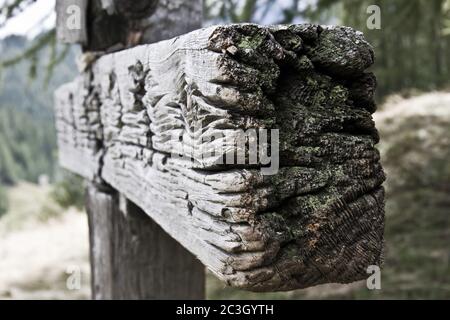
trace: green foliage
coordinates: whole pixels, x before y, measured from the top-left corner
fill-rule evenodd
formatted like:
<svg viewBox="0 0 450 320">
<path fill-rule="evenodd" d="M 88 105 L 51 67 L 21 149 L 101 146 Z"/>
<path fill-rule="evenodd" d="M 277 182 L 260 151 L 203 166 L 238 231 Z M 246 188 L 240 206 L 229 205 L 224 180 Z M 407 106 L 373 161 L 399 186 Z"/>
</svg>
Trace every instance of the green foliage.
<svg viewBox="0 0 450 320">
<path fill-rule="evenodd" d="M 0 70 L 10 67 L 24 61 L 30 61 L 28 73 L 29 79 L 35 80 L 38 72 L 38 59 L 40 52 L 50 50 L 49 58 L 44 68 L 45 72 L 45 85 L 47 85 L 57 65 L 62 62 L 69 52 L 70 46 L 66 45 L 61 48 L 57 45 L 55 28 L 45 32 L 34 40 L 27 48 L 11 57 L 4 60 L 0 61 Z"/>
<path fill-rule="evenodd" d="M 55 164 L 54 153 L 56 147 L 55 128 L 46 122 L 38 119 L 27 113 L 18 112 L 12 108 L 4 107 L 0 109 L 0 183 L 12 185 L 19 180 L 26 180 L 36 182 L 41 174 L 46 174 L 51 175 Z"/>
<path fill-rule="evenodd" d="M 45 78 L 47 82 L 50 78 L 57 64 L 61 63 L 66 55 L 68 54 L 68 46 L 65 46 L 58 51 L 59 46 L 57 46 L 56 36 L 56 32 L 55 28 L 53 28 L 44 32 L 33 40 L 28 47 L 24 49 L 12 56 L 4 55 L 0 59 L 0 72 L 5 68 L 15 65 L 25 60 L 30 62 L 28 73 L 30 79 L 35 79 L 38 71 L 38 58 L 40 53 L 50 48 L 50 53 L 47 58 L 48 60 L 45 68 L 46 74 Z M 15 0 L 11 1 L 5 1 L 0 8 L 0 28 L 10 19 L 22 13 L 29 5 L 33 4 L 37 0 Z"/>
<path fill-rule="evenodd" d="M 55 201 L 59 205 L 64 208 L 68 208 L 73 206 L 79 209 L 82 209 L 84 205 L 84 194 L 83 179 L 69 172 L 63 172 L 63 178 L 55 184 L 51 193 L 51 196 Z"/>
<path fill-rule="evenodd" d="M 4 69 L 0 91 L 0 183 L 11 185 L 20 180 L 37 182 L 39 176 L 44 174 L 52 178 L 56 164 L 56 137 L 53 114 L 53 90 L 62 83 L 69 81 L 75 76 L 76 72 L 74 65 L 74 53 L 71 49 L 66 56 L 60 55 L 55 59 L 63 59 L 62 63 L 52 66 L 57 69 L 47 87 L 42 86 L 46 81 L 45 76 L 42 72 L 37 74 L 36 81 L 30 82 L 26 72 L 30 70 L 28 61 L 20 60 L 11 64 L 9 68 Z M 0 42 L 2 56 L 18 56 L 27 48 L 31 46 L 26 38 L 17 36 L 10 36 Z M 35 60 L 36 69 L 46 68 L 46 59 L 41 58 L 52 54 L 48 48 L 37 53 Z"/>
<path fill-rule="evenodd" d="M 219 22 L 240 23 L 245 22 L 264 23 L 265 19 L 269 16 L 272 11 L 279 3 L 275 0 L 204 0 L 204 7 L 205 19 L 214 22 Z M 276 20 L 270 23 L 292 23 L 295 18 L 302 16 L 303 12 L 300 8 L 300 0 L 291 0 L 289 4 L 281 9 L 279 17 L 276 17 Z"/>
<path fill-rule="evenodd" d="M 9 205 L 9 203 L 6 191 L 4 187 L 0 184 L 0 217 L 7 212 Z"/>
<path fill-rule="evenodd" d="M 57 218 L 61 216 L 64 212 L 60 205 L 56 204 L 53 198 L 48 198 L 46 202 L 43 203 L 40 209 L 39 213 L 36 217 L 38 221 L 42 222 L 46 222 L 54 218 Z"/>
<path fill-rule="evenodd" d="M 445 17 L 443 34 L 446 36 L 450 36 L 450 0 L 446 0 L 446 1 L 443 8 Z"/>
</svg>

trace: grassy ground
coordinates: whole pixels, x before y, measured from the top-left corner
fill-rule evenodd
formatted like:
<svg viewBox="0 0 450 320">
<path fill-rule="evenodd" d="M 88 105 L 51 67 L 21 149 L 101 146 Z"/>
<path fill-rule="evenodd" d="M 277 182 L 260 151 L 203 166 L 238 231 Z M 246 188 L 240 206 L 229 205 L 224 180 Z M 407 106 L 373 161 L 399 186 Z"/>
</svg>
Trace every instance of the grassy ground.
<svg viewBox="0 0 450 320">
<path fill-rule="evenodd" d="M 0 220 L 0 284 L 0 299 L 84 299 L 89 297 L 89 275 L 87 222 L 84 214 L 72 209 L 63 210 L 49 198 L 49 188 L 26 183 L 22 183 L 8 190 L 8 194 L 10 201 L 10 209 Z M 80 280 L 81 286 L 80 290 L 68 290 L 67 281 L 73 279 L 70 274 L 74 271 L 81 275 Z"/>
</svg>

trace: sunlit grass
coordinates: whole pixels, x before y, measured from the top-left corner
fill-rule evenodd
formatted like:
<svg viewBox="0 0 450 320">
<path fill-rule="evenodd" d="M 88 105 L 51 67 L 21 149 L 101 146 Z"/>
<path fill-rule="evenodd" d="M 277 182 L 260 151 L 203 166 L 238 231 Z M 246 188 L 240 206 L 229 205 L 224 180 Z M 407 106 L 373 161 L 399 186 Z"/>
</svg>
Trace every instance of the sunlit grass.
<svg viewBox="0 0 450 320">
<path fill-rule="evenodd" d="M 9 211 L 0 218 L 0 280 L 0 299 L 88 299 L 90 294 L 89 281 L 89 258 L 87 224 L 87 219 L 86 215 L 74 209 L 63 209 L 54 202 L 50 195 L 51 187 L 44 187 L 27 183 L 21 183 L 7 190 L 10 204 Z M 67 269 L 70 265 L 80 267 L 82 286 L 81 290 L 68 290 L 66 283 L 68 276 Z"/>
<path fill-rule="evenodd" d="M 37 222 L 44 222 L 53 217 L 59 216 L 65 211 L 61 207 L 57 205 L 50 196 L 51 188 L 50 186 L 38 186 L 38 185 L 25 182 L 19 182 L 16 186 L 7 188 L 7 193 L 9 200 L 9 209 L 0 219 L 0 235 L 3 234 L 20 229 L 30 224 L 33 224 Z"/>
</svg>

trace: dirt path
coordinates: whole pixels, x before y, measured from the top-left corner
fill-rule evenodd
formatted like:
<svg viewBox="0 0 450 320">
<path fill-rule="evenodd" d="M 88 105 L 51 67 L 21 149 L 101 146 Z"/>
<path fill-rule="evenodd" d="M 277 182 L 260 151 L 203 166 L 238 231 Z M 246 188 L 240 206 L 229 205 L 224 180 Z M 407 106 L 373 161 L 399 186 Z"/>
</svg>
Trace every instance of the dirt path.
<svg viewBox="0 0 450 320">
<path fill-rule="evenodd" d="M 20 230 L 0 236 L 0 299 L 85 299 L 89 297 L 88 233 L 86 215 L 73 210 L 69 210 L 60 217 L 52 219 L 45 223 L 37 223 L 33 225 L 28 225 Z M 80 281 L 82 287 L 78 290 L 68 290 L 67 285 L 67 280 L 75 288 Z M 79 274 L 81 278 L 76 278 Z"/>
</svg>

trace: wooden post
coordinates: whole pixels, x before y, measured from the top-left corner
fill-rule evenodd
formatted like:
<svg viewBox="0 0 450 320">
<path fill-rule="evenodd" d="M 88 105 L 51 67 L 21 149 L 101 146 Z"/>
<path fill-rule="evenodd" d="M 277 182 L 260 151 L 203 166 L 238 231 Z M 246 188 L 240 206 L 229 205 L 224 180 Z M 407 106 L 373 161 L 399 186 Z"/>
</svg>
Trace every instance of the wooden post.
<svg viewBox="0 0 450 320">
<path fill-rule="evenodd" d="M 89 233 L 93 299 L 203 299 L 205 295 L 205 268 L 194 256 L 171 237 L 143 211 L 111 187 L 104 184 L 90 183 L 86 191 L 86 207 L 89 218 Z M 58 6 L 58 27 L 60 38 L 66 42 L 84 44 L 84 51 L 95 50 L 111 51 L 115 48 L 130 47 L 144 43 L 149 43 L 177 36 L 201 27 L 202 15 L 202 1 L 198 0 L 186 2 L 175 0 L 132 2 L 116 0 L 112 1 L 91 1 L 89 10 L 93 20 L 86 23 L 86 1 L 65 0 L 64 4 Z M 66 31 L 65 22 L 67 16 L 66 7 L 72 4 L 78 5 L 82 3 L 82 27 L 76 34 L 72 31 Z M 125 32 L 110 32 L 112 24 L 122 28 Z M 146 3 L 150 10 L 140 10 Z M 123 42 L 119 47 L 116 42 Z M 119 208 L 119 198 L 122 205 Z M 85 39 L 88 32 L 89 39 Z"/>
<path fill-rule="evenodd" d="M 205 271 L 203 265 L 190 253 L 166 233 L 143 211 L 113 189 L 91 184 L 87 187 L 86 198 L 86 206 L 89 218 L 89 232 L 91 248 L 91 268 L 92 298 L 97 299 L 203 299 L 205 292 Z"/>
</svg>

